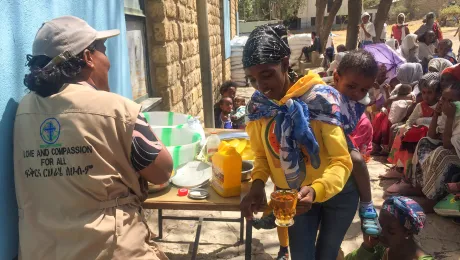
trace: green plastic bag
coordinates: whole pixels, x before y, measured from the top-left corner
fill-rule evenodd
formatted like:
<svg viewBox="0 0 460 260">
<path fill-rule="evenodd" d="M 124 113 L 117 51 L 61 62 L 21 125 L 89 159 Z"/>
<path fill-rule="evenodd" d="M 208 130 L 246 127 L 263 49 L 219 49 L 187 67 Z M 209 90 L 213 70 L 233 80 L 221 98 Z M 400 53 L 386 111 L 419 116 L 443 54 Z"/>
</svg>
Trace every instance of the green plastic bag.
<svg viewBox="0 0 460 260">
<path fill-rule="evenodd" d="M 460 201 L 454 199 L 454 195 L 453 194 L 449 194 L 449 195 L 437 203 L 435 207 L 434 206 L 434 211 L 439 215 L 447 217 L 460 217 Z"/>
</svg>

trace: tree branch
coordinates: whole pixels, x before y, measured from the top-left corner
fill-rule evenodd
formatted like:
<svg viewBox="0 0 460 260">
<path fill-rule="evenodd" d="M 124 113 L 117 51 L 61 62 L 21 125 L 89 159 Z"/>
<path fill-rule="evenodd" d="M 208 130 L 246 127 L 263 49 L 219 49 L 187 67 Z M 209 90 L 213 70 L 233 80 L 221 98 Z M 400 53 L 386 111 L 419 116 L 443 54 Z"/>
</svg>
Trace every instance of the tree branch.
<svg viewBox="0 0 460 260">
<path fill-rule="evenodd" d="M 334 0 L 329 13 L 326 24 L 324 25 L 323 30 L 320 34 L 321 50 L 325 51 L 325 47 L 327 43 L 328 38 L 332 28 L 332 26 L 335 20 L 336 15 L 342 5 L 343 0 Z"/>
<path fill-rule="evenodd" d="M 374 42 L 380 42 L 380 39 L 384 24 L 388 17 L 388 14 L 391 7 L 391 5 L 393 1 L 391 0 L 380 0 L 380 2 L 376 15 L 374 22 L 376 37 L 374 38 Z"/>
</svg>

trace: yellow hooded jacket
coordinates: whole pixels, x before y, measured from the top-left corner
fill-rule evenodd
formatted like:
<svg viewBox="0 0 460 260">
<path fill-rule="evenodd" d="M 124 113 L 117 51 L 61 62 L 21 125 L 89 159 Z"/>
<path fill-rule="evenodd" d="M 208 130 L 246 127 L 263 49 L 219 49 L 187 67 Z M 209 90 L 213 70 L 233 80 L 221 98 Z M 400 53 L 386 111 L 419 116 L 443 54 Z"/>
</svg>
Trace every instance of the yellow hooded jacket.
<svg viewBox="0 0 460 260">
<path fill-rule="evenodd" d="M 344 133 L 341 127 L 321 122 L 313 119 L 310 124 L 319 146 L 321 164 L 317 170 L 313 168 L 306 152 L 304 150 L 306 165 L 306 177 L 301 186 L 310 185 L 315 190 L 316 194 L 315 202 L 323 202 L 331 198 L 342 190 L 346 183 L 350 175 L 352 168 L 352 163 L 348 149 Z M 246 129 L 251 141 L 251 147 L 255 154 L 254 169 L 251 176 L 253 180 L 259 179 L 265 183 L 270 176 L 276 186 L 283 189 L 289 189 L 279 158 L 279 145 L 274 132 L 275 126 L 275 122 L 274 118 L 264 118 L 248 123 Z M 287 93 L 278 103 L 283 104 L 289 99 L 295 97 L 300 97 L 317 84 L 326 85 L 317 74 L 311 72 L 299 80 L 289 89 Z"/>
</svg>

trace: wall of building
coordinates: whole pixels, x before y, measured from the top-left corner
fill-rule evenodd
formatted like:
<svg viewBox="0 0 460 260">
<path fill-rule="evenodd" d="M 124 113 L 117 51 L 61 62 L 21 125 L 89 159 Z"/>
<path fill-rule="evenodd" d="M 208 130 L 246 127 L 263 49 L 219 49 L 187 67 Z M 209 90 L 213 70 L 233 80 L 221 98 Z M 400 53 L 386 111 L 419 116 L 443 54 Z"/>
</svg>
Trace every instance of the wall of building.
<svg viewBox="0 0 460 260">
<path fill-rule="evenodd" d="M 0 0 L 3 9 L 2 22 L 0 26 L 2 37 L 0 44 L 0 50 L 2 50 L 2 59 L 0 59 L 2 90 L 0 94 L 0 152 L 2 159 L 0 166 L 0 204 L 2 208 L 0 212 L 0 259 L 12 259 L 17 255 L 18 235 L 17 237 L 18 227 L 17 208 L 14 190 L 13 163 L 13 124 L 18 103 L 27 92 L 23 82 L 24 75 L 27 71 L 24 65 L 26 61 L 26 55 L 31 53 L 33 40 L 37 31 L 43 22 L 62 15 L 74 15 L 84 19 L 91 25 L 99 30 L 112 29 L 116 28 L 121 30 L 121 36 L 107 40 L 107 54 L 111 62 L 111 69 L 109 73 L 109 81 L 112 91 L 116 92 L 130 98 L 131 94 L 129 71 L 129 65 L 127 53 L 125 23 L 122 0 L 103 1 L 97 0 L 75 0 L 71 1 L 65 0 L 24 0 L 20 1 L 6 0 Z"/>
<path fill-rule="evenodd" d="M 162 98 L 162 109 L 197 116 L 204 119 L 199 52 L 196 0 L 154 0 L 146 2 L 147 30 L 151 75 L 154 92 Z M 222 10 L 222 0 L 208 0 L 208 8 L 209 38 L 211 50 L 211 62 L 213 81 L 213 89 L 215 100 L 218 96 L 218 88 L 222 82 L 230 78 L 230 60 L 224 57 L 223 43 Z M 232 5 L 232 28 L 234 28 L 232 35 L 236 35 L 236 22 L 237 0 L 231 0 Z"/>
<path fill-rule="evenodd" d="M 298 16 L 301 20 L 301 28 L 304 28 L 311 27 L 311 19 L 312 17 L 316 17 L 316 0 L 306 0 L 303 5 L 299 8 Z M 337 16 L 346 15 L 348 15 L 348 0 L 343 0 L 342 5 L 337 14 Z M 324 16 L 327 17 L 328 15 L 327 8 L 326 8 Z"/>
</svg>

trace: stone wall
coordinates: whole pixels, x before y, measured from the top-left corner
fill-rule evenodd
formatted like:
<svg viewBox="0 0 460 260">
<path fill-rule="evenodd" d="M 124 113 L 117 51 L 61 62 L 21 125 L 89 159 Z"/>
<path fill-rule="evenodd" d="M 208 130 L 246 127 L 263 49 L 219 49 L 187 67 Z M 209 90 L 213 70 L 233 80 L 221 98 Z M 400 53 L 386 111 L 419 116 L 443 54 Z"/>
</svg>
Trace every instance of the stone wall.
<svg viewBox="0 0 460 260">
<path fill-rule="evenodd" d="M 162 99 L 163 110 L 189 114 L 203 117 L 203 112 L 201 79 L 199 55 L 198 34 L 196 7 L 196 0 L 150 0 L 146 2 L 147 26 L 147 32 L 149 47 L 149 59 L 150 59 L 153 90 L 154 95 L 160 96 Z"/>
<path fill-rule="evenodd" d="M 217 101 L 220 95 L 219 91 L 219 87 L 225 79 L 224 76 L 224 59 L 225 59 L 223 50 L 222 50 L 224 42 L 223 33 L 223 23 L 221 19 L 222 9 L 222 0 L 208 0 L 208 13 L 209 33 L 211 53 L 212 82 L 213 87 L 214 91 L 214 100 Z"/>
<path fill-rule="evenodd" d="M 196 0 L 147 0 L 145 5 L 147 20 L 147 32 L 149 48 L 150 69 L 154 95 L 162 97 L 162 110 L 171 111 L 199 116 L 203 120 L 203 106 L 197 21 Z M 223 41 L 222 0 L 208 0 L 209 39 L 211 48 L 211 63 L 213 83 L 214 98 L 217 102 L 219 96 L 218 89 L 223 81 L 230 79 L 230 59 L 225 60 Z M 232 20 L 231 19 L 232 37 L 236 34 L 236 20 L 237 0 L 231 0 Z"/>
</svg>

